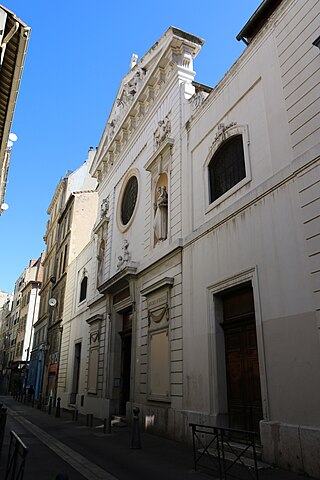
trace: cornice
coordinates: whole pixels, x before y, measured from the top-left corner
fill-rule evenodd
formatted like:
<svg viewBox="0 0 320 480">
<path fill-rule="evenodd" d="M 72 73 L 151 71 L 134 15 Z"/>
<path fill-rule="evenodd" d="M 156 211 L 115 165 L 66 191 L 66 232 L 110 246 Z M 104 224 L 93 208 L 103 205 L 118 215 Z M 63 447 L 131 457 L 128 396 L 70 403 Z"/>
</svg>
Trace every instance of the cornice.
<svg viewBox="0 0 320 480">
<path fill-rule="evenodd" d="M 136 277 L 137 267 L 135 266 L 127 266 L 119 272 L 98 287 L 99 293 L 105 294 L 106 293 L 113 293 L 120 290 L 128 285 L 130 279 Z"/>
<path fill-rule="evenodd" d="M 174 139 L 167 137 L 164 141 L 162 145 L 157 149 L 155 151 L 151 157 L 148 161 L 144 166 L 145 170 L 150 171 L 152 170 L 154 162 L 161 156 L 163 156 L 166 152 L 166 151 L 170 149 L 171 150 L 174 143 Z"/>
<path fill-rule="evenodd" d="M 170 277 L 164 277 L 164 278 L 158 281 L 146 286 L 143 286 L 141 290 L 140 291 L 143 296 L 147 296 L 153 293 L 158 290 L 162 289 L 163 288 L 172 288 L 174 283 L 174 278 Z"/>
<path fill-rule="evenodd" d="M 102 314 L 96 314 L 92 316 L 87 319 L 86 318 L 86 322 L 90 325 L 96 322 L 102 322 L 100 321 L 104 320 L 104 315 Z"/>
</svg>

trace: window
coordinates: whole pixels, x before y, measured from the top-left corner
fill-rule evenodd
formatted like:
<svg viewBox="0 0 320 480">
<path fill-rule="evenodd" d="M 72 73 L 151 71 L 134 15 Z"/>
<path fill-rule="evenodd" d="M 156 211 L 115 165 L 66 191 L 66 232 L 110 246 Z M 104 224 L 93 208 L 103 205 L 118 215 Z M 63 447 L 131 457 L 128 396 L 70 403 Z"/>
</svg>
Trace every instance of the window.
<svg viewBox="0 0 320 480">
<path fill-rule="evenodd" d="M 68 246 L 66 243 L 64 251 L 64 255 L 63 266 L 61 274 L 65 272 L 67 263 L 67 256 Z"/>
<path fill-rule="evenodd" d="M 117 203 L 117 211 L 116 215 L 118 228 L 121 232 L 125 232 L 130 227 L 132 223 L 137 210 L 137 207 L 139 195 L 139 174 L 138 170 L 134 168 L 128 172 L 122 183 Z"/>
<path fill-rule="evenodd" d="M 136 177 L 132 176 L 129 180 L 125 188 L 122 199 L 121 206 L 121 220 L 123 225 L 127 225 L 131 218 L 133 214 L 135 207 L 137 199 L 138 189 L 138 182 Z"/>
<path fill-rule="evenodd" d="M 209 191 L 210 203 L 212 203 L 239 182 L 246 177 L 245 161 L 242 135 L 234 135 L 226 140 L 215 152 L 208 166 L 209 172 Z"/>
<path fill-rule="evenodd" d="M 87 285 L 88 277 L 86 276 L 84 276 L 81 282 L 80 288 L 80 292 L 79 303 L 85 300 L 86 299 L 87 289 Z"/>
</svg>

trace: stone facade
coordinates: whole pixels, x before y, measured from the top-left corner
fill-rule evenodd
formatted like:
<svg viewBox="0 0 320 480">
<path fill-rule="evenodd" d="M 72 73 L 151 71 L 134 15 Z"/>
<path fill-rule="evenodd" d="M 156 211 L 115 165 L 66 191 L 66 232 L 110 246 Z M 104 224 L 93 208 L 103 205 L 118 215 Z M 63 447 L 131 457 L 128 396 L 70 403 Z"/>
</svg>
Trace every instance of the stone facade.
<svg viewBox="0 0 320 480">
<path fill-rule="evenodd" d="M 42 280 L 43 269 L 42 262 L 44 255 L 42 254 L 38 259 L 32 259 L 19 277 L 16 282 L 13 296 L 9 295 L 7 301 L 3 307 L 1 323 L 2 349 L 1 387 L 2 392 L 6 394 L 19 392 L 29 385 L 28 377 L 29 373 L 29 361 L 34 332 L 33 327 L 37 320 L 40 300 L 39 292 Z"/>
<path fill-rule="evenodd" d="M 256 431 L 260 435 L 265 460 L 320 477 L 319 465 L 310 456 L 320 435 L 319 337 L 318 333 L 319 287 L 319 123 L 316 119 L 319 111 L 319 50 L 312 44 L 320 3 L 310 0 L 285 0 L 277 2 L 264 2 L 238 38 L 245 38 L 249 46 L 214 89 L 194 82 L 193 62 L 203 43 L 203 39 L 171 27 L 140 61 L 133 57 L 130 70 L 121 84 L 90 171 L 98 181 L 99 208 L 89 244 L 69 266 L 64 305 L 59 394 L 65 407 L 70 403 L 84 413 L 92 413 L 103 419 L 112 415 L 125 415 L 130 419 L 133 405 L 140 407 L 144 428 L 181 440 L 190 440 L 190 422 L 215 424 Z"/>
</svg>

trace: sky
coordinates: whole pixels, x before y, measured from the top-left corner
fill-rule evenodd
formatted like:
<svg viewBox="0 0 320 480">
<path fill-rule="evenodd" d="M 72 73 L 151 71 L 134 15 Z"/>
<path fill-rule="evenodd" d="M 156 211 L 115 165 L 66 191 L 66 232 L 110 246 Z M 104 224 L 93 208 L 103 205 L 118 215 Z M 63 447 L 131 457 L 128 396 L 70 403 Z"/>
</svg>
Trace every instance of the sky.
<svg viewBox="0 0 320 480">
<path fill-rule="evenodd" d="M 5 201 L 10 207 L 0 218 L 0 290 L 12 292 L 16 280 L 32 258 L 38 258 L 45 247 L 43 239 L 48 218 L 47 209 L 60 178 L 65 176 L 66 170 L 75 170 L 86 160 L 89 147 L 97 147 L 122 78 L 130 70 L 131 53 L 137 53 L 140 59 L 171 25 L 205 39 L 205 43 L 194 62 L 195 80 L 214 87 L 245 49 L 244 43 L 236 40 L 236 36 L 260 4 L 260 0 L 203 0 L 199 3 L 189 0 L 164 0 L 160 2 L 132 1 L 123 0 L 119 3 L 109 0 L 75 0 L 47 2 L 40 0 L 0 0 L 4 6 L 17 14 L 32 29 L 12 130 L 19 138 L 13 146 Z"/>
</svg>

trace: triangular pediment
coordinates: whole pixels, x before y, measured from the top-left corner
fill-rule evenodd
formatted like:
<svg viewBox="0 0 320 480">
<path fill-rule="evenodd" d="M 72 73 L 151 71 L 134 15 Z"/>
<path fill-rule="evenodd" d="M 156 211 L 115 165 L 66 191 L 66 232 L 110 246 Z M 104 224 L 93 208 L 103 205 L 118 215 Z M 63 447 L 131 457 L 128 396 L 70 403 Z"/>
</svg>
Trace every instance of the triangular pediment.
<svg viewBox="0 0 320 480">
<path fill-rule="evenodd" d="M 112 167 L 116 157 L 122 146 L 127 141 L 132 132 L 153 102 L 159 91 L 164 86 L 166 78 L 175 71 L 180 71 L 191 84 L 194 77 L 193 66 L 193 59 L 199 51 L 204 41 L 199 38 L 171 26 L 165 33 L 150 49 L 142 58 L 135 63 L 134 58 L 131 70 L 126 74 L 121 83 L 116 96 L 98 148 L 90 173 L 99 179 L 99 175 Z"/>
</svg>

